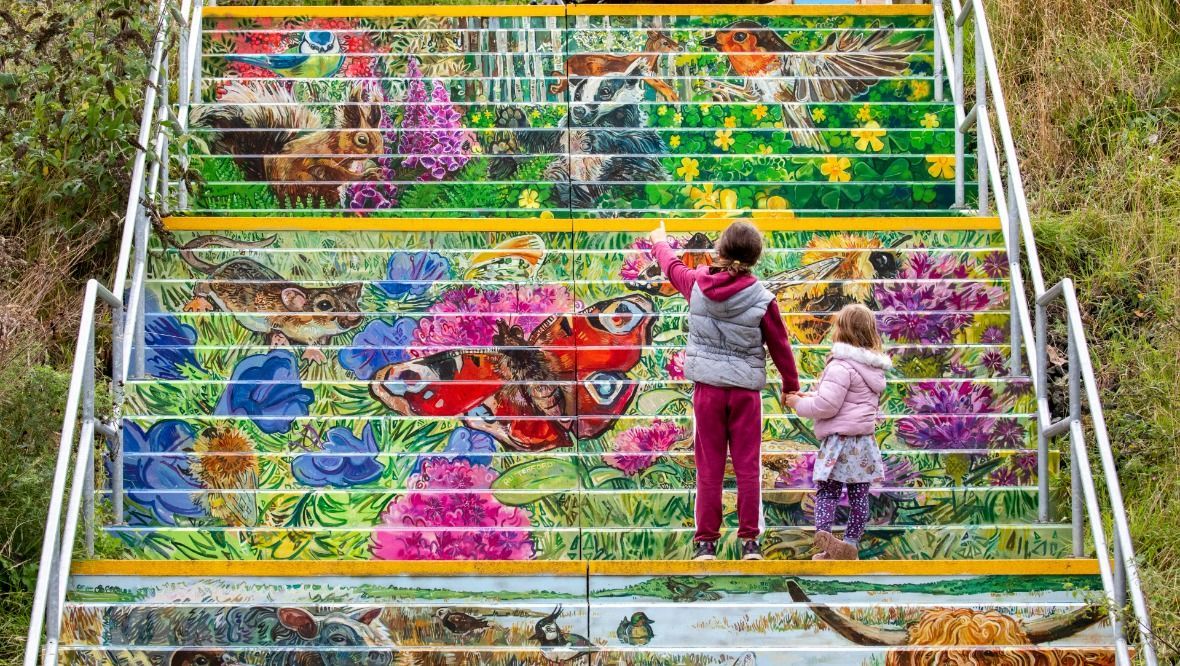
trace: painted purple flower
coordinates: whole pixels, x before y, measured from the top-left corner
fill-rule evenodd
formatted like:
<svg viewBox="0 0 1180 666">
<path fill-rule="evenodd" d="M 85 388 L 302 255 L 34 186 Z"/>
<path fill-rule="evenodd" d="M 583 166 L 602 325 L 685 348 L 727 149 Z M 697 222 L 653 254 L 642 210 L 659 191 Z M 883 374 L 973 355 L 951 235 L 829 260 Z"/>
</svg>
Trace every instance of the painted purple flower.
<svg viewBox="0 0 1180 666">
<path fill-rule="evenodd" d="M 985 450 L 990 448 L 992 440 L 992 419 L 983 417 L 967 415 L 924 415 L 902 417 L 897 426 L 897 435 L 912 448 L 927 450 Z"/>
<path fill-rule="evenodd" d="M 505 506 L 490 492 L 478 492 L 489 488 L 498 475 L 488 467 L 463 460 L 438 457 L 425 460 L 419 472 L 411 475 L 408 484 L 410 491 L 390 502 L 381 516 L 382 526 L 376 529 L 373 539 L 373 556 L 385 560 L 421 559 L 446 560 L 501 559 L 531 559 L 536 551 L 527 528 L 531 526 L 527 513 L 520 509 Z"/>
<path fill-rule="evenodd" d="M 144 311 L 149 315 L 145 317 L 144 334 L 144 363 L 147 374 L 160 379 L 178 380 L 188 378 L 188 373 L 204 371 L 191 349 L 197 344 L 198 334 L 194 327 L 180 322 L 173 314 L 161 314 L 161 308 L 158 300 L 152 292 L 145 291 Z"/>
<path fill-rule="evenodd" d="M 975 269 L 973 260 L 964 260 L 952 254 L 937 255 L 927 252 L 910 254 L 905 267 L 897 274 L 897 280 L 878 285 L 873 290 L 882 314 L 880 322 L 882 333 L 895 342 L 935 344 L 949 344 L 964 329 L 974 321 L 973 312 L 988 310 L 1003 294 L 1002 289 L 977 282 L 947 282 L 952 279 L 960 280 L 970 277 Z"/>
<path fill-rule="evenodd" d="M 933 380 L 913 383 L 905 402 L 915 414 L 969 414 L 992 413 L 999 411 L 991 385 L 985 382 L 967 381 L 943 381 Z"/>
<path fill-rule="evenodd" d="M 370 424 L 366 424 L 359 439 L 349 428 L 342 426 L 334 427 L 328 431 L 321 451 L 317 453 L 305 453 L 298 456 L 291 465 L 291 471 L 296 480 L 308 486 L 346 488 L 366 484 L 380 477 L 385 467 L 376 459 L 379 452 Z"/>
<path fill-rule="evenodd" d="M 455 347 L 488 346 L 494 344 L 498 321 L 502 320 L 521 329 L 524 336 L 529 336 L 535 328 L 556 313 L 566 312 L 576 309 L 577 303 L 568 289 L 559 285 L 522 285 L 492 289 L 482 289 L 470 286 L 448 290 L 429 310 L 430 314 L 420 320 L 414 336 L 418 344 L 427 347 Z"/>
<path fill-rule="evenodd" d="M 410 356 L 407 348 L 412 344 L 416 322 L 409 318 L 399 317 L 391 323 L 383 320 L 374 320 L 369 324 L 354 338 L 350 347 L 340 350 L 338 358 L 341 365 L 360 380 L 370 380 L 379 368 L 407 360 Z"/>
<path fill-rule="evenodd" d="M 999 344 L 1005 342 L 1007 339 L 1008 333 L 1004 328 L 992 325 L 987 327 L 984 331 L 981 337 L 981 342 L 985 344 Z"/>
<path fill-rule="evenodd" d="M 459 457 L 474 465 L 490 465 L 492 461 L 492 455 L 497 449 L 495 439 L 487 433 L 463 427 L 458 427 L 453 430 L 449 436 L 444 451 L 450 455 L 462 454 Z"/>
<path fill-rule="evenodd" d="M 1026 433 L 1025 428 L 1018 420 L 1011 418 L 997 418 L 992 429 L 992 437 L 997 447 L 1013 449 L 1024 448 Z"/>
<path fill-rule="evenodd" d="M 398 152 L 406 156 L 402 162 L 405 167 L 421 170 L 418 180 L 441 180 L 464 166 L 470 159 L 472 139 L 471 134 L 461 126 L 462 117 L 451 101 L 448 89 L 441 81 L 435 81 L 429 96 L 417 58 L 412 57 L 408 60 L 406 75 L 409 81 L 406 97 L 406 106 L 401 125 L 403 129 Z"/>
<path fill-rule="evenodd" d="M 303 387 L 300 379 L 297 360 L 293 353 L 285 349 L 276 349 L 267 353 L 248 356 L 235 366 L 231 379 L 214 410 L 216 416 L 248 416 L 264 433 L 271 434 L 288 431 L 296 418 L 308 416 L 314 397 L 313 391 Z"/>
<path fill-rule="evenodd" d="M 982 263 L 982 270 L 989 278 L 1000 278 L 1006 275 L 1008 271 L 1008 267 L 1007 256 L 1005 252 L 997 251 L 993 251 L 986 255 Z"/>
<path fill-rule="evenodd" d="M 1004 466 L 997 468 L 990 473 L 990 485 L 998 487 L 1007 487 L 1020 485 L 1020 481 L 1015 471 L 1008 467 Z"/>
<path fill-rule="evenodd" d="M 128 499 L 151 513 L 148 517 L 129 507 L 125 508 L 127 521 L 133 525 L 178 525 L 177 516 L 193 518 L 206 516 L 208 512 L 196 501 L 203 486 L 190 470 L 190 456 L 197 436 L 191 424 L 178 420 L 164 420 L 154 424 L 145 432 L 139 424 L 129 421 L 124 430 L 124 480 Z"/>
<path fill-rule="evenodd" d="M 1003 374 L 1007 366 L 1007 359 L 1004 354 L 998 351 L 993 350 L 985 353 L 981 359 L 981 363 L 993 376 L 997 376 Z"/>
<path fill-rule="evenodd" d="M 674 422 L 655 419 L 650 426 L 639 426 L 628 429 L 615 436 L 613 451 L 604 455 L 604 461 L 609 465 L 624 472 L 627 476 L 633 476 L 655 464 L 663 454 L 672 448 L 677 442 L 686 436 L 684 430 Z"/>
<path fill-rule="evenodd" d="M 391 299 L 400 299 L 410 296 L 421 296 L 429 290 L 432 283 L 450 277 L 450 264 L 446 257 L 436 252 L 416 251 L 399 251 L 392 253 L 387 263 L 386 281 L 376 283 L 375 287 Z"/>
</svg>

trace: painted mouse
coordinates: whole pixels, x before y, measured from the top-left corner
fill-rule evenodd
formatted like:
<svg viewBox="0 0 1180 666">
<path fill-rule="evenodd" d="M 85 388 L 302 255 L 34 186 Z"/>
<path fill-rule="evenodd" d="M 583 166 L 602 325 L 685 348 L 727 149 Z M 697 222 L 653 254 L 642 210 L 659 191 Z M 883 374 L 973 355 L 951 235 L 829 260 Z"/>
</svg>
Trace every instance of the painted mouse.
<svg viewBox="0 0 1180 666">
<path fill-rule="evenodd" d="M 215 264 L 200 258 L 195 251 L 209 246 L 237 249 L 255 249 L 271 245 L 277 237 L 272 236 L 256 241 L 240 241 L 216 235 L 206 235 L 195 238 L 179 248 L 182 260 L 194 269 L 207 275 L 209 279 L 196 285 L 192 299 L 183 307 L 186 312 L 222 311 L 232 313 L 238 322 L 248 329 L 264 336 L 271 346 L 292 344 L 308 346 L 303 357 L 316 362 L 326 362 L 323 352 L 310 346 L 330 343 L 332 338 L 361 324 L 364 319 L 358 310 L 363 284 L 354 282 L 330 287 L 309 287 L 288 281 L 269 268 L 247 257 L 237 257 Z"/>
</svg>

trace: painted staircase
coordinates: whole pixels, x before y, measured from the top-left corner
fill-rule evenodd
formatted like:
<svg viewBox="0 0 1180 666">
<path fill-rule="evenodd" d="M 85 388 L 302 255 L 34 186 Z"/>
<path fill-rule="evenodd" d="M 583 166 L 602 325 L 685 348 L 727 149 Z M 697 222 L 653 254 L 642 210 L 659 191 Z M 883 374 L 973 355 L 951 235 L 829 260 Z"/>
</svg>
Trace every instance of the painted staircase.
<svg viewBox="0 0 1180 666">
<path fill-rule="evenodd" d="M 736 6 L 208 7 L 195 6 L 200 67 L 190 68 L 193 98 L 176 100 L 184 132 L 170 147 L 187 177 L 163 188 L 177 198 L 144 247 L 143 334 L 134 351 L 145 372 L 122 386 L 121 451 L 106 460 L 98 485 L 102 550 L 120 558 L 74 562 L 59 640 L 45 658 L 75 664 L 237 665 L 422 664 L 1115 664 L 1115 645 L 1096 559 L 1076 559 L 1069 505 L 1057 500 L 1049 522 L 1038 520 L 1037 404 L 1031 381 L 1015 368 L 1008 244 L 998 218 L 966 215 L 977 189 L 974 158 L 956 159 L 956 121 L 930 6 Z M 806 385 L 823 369 L 832 314 L 848 302 L 872 307 L 894 360 L 878 430 L 889 481 L 876 491 L 860 562 L 812 562 L 812 465 L 818 444 L 807 422 L 779 408 L 777 376 L 764 394 L 764 562 L 690 562 L 694 493 L 690 385 L 684 379 L 685 308 L 654 267 L 646 234 L 659 218 L 689 263 L 708 264 L 715 235 L 733 218 L 752 218 L 768 241 L 758 273 L 777 294 Z M 1055 501 L 1069 492 L 1064 452 L 1051 448 L 1044 461 Z M 722 555 L 736 558 L 734 496 L 727 490 Z"/>
</svg>

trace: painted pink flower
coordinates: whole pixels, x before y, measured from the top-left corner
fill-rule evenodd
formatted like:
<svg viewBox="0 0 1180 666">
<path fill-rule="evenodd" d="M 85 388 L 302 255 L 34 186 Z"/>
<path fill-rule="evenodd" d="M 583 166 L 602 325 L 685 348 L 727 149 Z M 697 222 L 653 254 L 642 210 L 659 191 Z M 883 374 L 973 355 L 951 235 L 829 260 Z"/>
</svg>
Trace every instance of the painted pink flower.
<svg viewBox="0 0 1180 666">
<path fill-rule="evenodd" d="M 468 286 L 449 290 L 428 310 L 429 314 L 421 320 L 415 333 L 415 338 L 419 345 L 430 347 L 463 347 L 492 345 L 496 332 L 496 322 L 500 320 L 521 328 L 523 335 L 527 337 L 542 323 L 555 313 L 571 311 L 577 309 L 577 302 L 567 288 L 559 285 L 516 285 L 495 289 L 484 289 Z"/>
<path fill-rule="evenodd" d="M 491 559 L 531 559 L 536 551 L 528 529 L 531 525 L 527 514 L 522 509 L 505 506 L 490 492 L 478 492 L 489 489 L 498 475 L 490 468 L 464 459 L 437 457 L 423 461 L 419 472 L 412 474 L 408 482 L 409 491 L 391 501 L 381 515 L 381 526 L 376 529 L 373 538 L 373 554 L 376 559 L 391 560 L 413 559 L 450 560 Z"/>
<path fill-rule="evenodd" d="M 409 80 L 405 99 L 406 105 L 401 124 L 403 132 L 398 151 L 405 156 L 403 166 L 421 170 L 418 180 L 440 180 L 464 166 L 470 159 L 473 135 L 462 126 L 462 117 L 451 102 L 449 91 L 441 81 L 434 81 L 429 94 L 417 58 L 410 57 L 407 65 L 406 76 Z"/>
<path fill-rule="evenodd" d="M 669 377 L 673 380 L 681 380 L 685 378 L 684 366 L 685 358 L 685 353 L 682 349 L 669 355 L 664 367 Z"/>
<path fill-rule="evenodd" d="M 686 431 L 674 422 L 655 419 L 650 426 L 639 426 L 628 429 L 615 436 L 613 452 L 604 455 L 604 461 L 609 465 L 622 471 L 629 476 L 633 476 L 655 464 L 662 454 L 671 449 L 677 442 L 686 436 Z"/>
</svg>

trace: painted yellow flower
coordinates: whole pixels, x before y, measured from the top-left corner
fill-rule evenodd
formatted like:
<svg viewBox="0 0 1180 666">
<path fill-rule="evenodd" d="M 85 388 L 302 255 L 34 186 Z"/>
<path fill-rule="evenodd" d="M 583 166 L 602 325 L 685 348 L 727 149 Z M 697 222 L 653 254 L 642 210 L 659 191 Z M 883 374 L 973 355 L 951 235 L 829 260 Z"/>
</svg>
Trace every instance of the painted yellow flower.
<svg viewBox="0 0 1180 666">
<path fill-rule="evenodd" d="M 862 128 L 850 131 L 852 136 L 856 138 L 855 146 L 857 150 L 862 151 L 870 149 L 874 152 L 878 152 L 884 149 L 884 144 L 880 139 L 886 135 L 886 130 L 882 129 L 880 125 L 875 121 L 870 121 Z"/>
<path fill-rule="evenodd" d="M 657 108 L 657 115 L 662 116 L 666 115 L 667 111 L 668 110 L 666 106 L 662 105 Z"/>
<path fill-rule="evenodd" d="M 866 103 L 857 111 L 857 120 L 862 123 L 866 123 L 872 120 L 872 112 L 870 106 Z"/>
<path fill-rule="evenodd" d="M 704 104 L 700 106 L 700 111 L 702 115 L 708 115 L 712 108 L 712 104 Z"/>
<path fill-rule="evenodd" d="M 478 122 L 480 121 L 482 117 L 482 113 L 476 113 L 472 114 L 471 119 L 474 122 Z"/>
<path fill-rule="evenodd" d="M 924 80 L 919 80 L 911 82 L 911 91 L 910 100 L 915 101 L 926 98 L 930 93 L 930 83 Z"/>
<path fill-rule="evenodd" d="M 700 175 L 699 164 L 699 160 L 686 157 L 681 159 L 681 166 L 676 169 L 676 174 L 688 182 L 692 182 L 696 177 Z"/>
<path fill-rule="evenodd" d="M 736 117 L 732 116 L 727 116 L 724 120 L 724 126 L 727 128 L 736 128 L 737 124 Z"/>
<path fill-rule="evenodd" d="M 821 173 L 829 178 L 829 182 L 847 182 L 851 180 L 851 175 L 847 173 L 847 169 L 851 166 L 850 160 L 846 157 L 842 157 L 828 156 L 820 167 Z"/>
<path fill-rule="evenodd" d="M 816 108 L 812 110 L 811 114 L 813 121 L 818 122 L 824 122 L 826 119 L 826 113 L 825 109 L 821 108 Z"/>
<path fill-rule="evenodd" d="M 535 119 L 539 119 L 541 117 L 541 113 L 540 110 L 534 109 L 531 113 L 531 117 Z"/>
<path fill-rule="evenodd" d="M 555 217 L 553 212 L 549 210 L 545 210 L 539 214 L 540 219 L 552 219 Z"/>
<path fill-rule="evenodd" d="M 732 138 L 733 130 L 729 129 L 724 130 L 717 130 L 715 133 L 715 138 L 713 143 L 723 151 L 728 151 L 730 147 L 734 144 L 734 139 Z"/>
<path fill-rule="evenodd" d="M 928 173 L 933 177 L 937 178 L 950 179 L 955 177 L 955 157 L 952 155 L 927 155 L 926 160 L 930 166 L 928 166 Z"/>
<path fill-rule="evenodd" d="M 536 190 L 530 189 L 524 189 L 519 197 L 518 202 L 519 207 L 524 208 L 540 208 L 539 194 Z"/>
<path fill-rule="evenodd" d="M 760 144 L 758 148 L 758 153 L 762 155 L 772 155 L 773 151 L 772 147 L 765 144 Z"/>
<path fill-rule="evenodd" d="M 937 115 L 933 113 L 926 113 L 920 123 L 921 126 L 927 129 L 932 129 L 940 127 L 940 122 Z"/>
<path fill-rule="evenodd" d="M 700 210 L 713 211 L 717 210 L 730 211 L 737 209 L 738 199 L 737 193 L 731 189 L 715 190 L 713 184 L 707 183 L 700 187 L 690 187 L 689 196 L 694 202 L 694 208 Z"/>
<path fill-rule="evenodd" d="M 751 112 L 753 117 L 760 122 L 768 113 L 768 107 L 764 105 L 760 104 L 753 108 Z"/>
<path fill-rule="evenodd" d="M 689 197 L 694 202 L 693 207 L 697 209 L 706 208 L 715 210 L 718 206 L 720 191 L 714 189 L 713 183 L 705 183 L 700 187 L 689 187 Z"/>
<path fill-rule="evenodd" d="M 780 129 L 784 128 L 784 124 L 782 121 L 778 121 L 774 123 L 774 127 Z"/>
<path fill-rule="evenodd" d="M 675 148 L 679 147 L 681 143 L 681 139 L 679 135 L 672 135 L 669 139 L 669 144 L 671 148 Z"/>
<path fill-rule="evenodd" d="M 785 197 L 775 195 L 767 196 L 761 192 L 756 198 L 758 208 L 769 210 L 785 210 L 789 208 L 789 203 Z"/>
<path fill-rule="evenodd" d="M 683 120 L 683 115 L 678 112 L 674 114 L 672 119 L 674 124 L 678 125 L 682 124 Z"/>
</svg>

